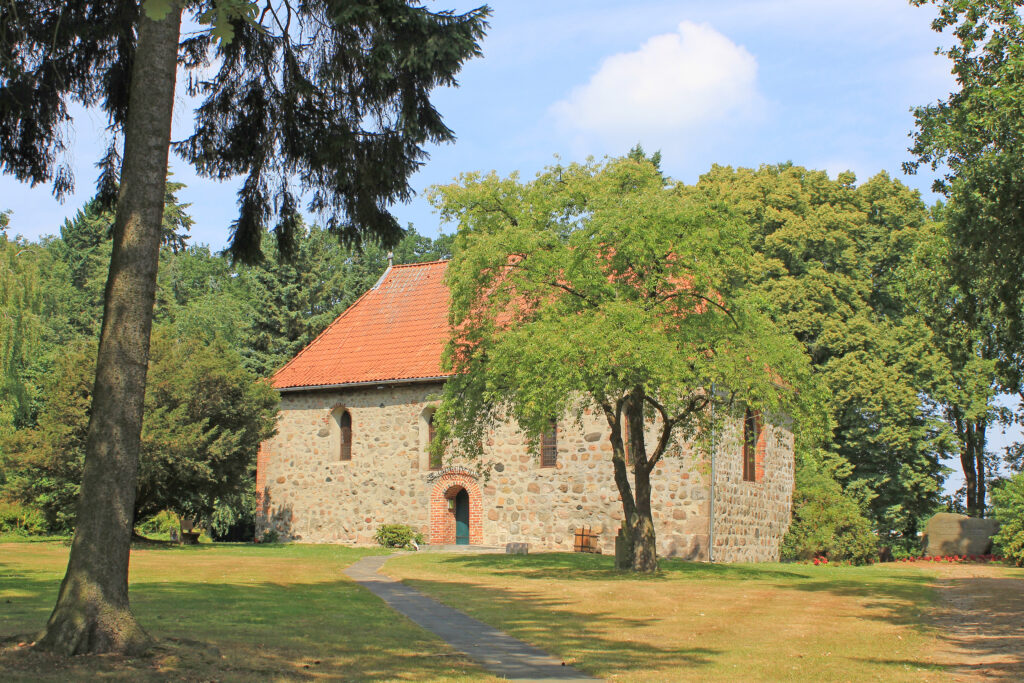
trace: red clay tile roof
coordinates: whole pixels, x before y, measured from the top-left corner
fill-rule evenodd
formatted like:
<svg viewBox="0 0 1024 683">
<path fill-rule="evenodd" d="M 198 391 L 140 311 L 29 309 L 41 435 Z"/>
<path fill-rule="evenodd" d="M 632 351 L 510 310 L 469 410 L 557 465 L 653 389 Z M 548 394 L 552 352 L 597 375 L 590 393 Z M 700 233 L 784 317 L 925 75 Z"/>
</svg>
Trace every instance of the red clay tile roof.
<svg viewBox="0 0 1024 683">
<path fill-rule="evenodd" d="M 445 375 L 440 368 L 441 353 L 448 337 L 448 313 L 449 293 L 443 281 L 448 261 L 394 266 L 388 270 L 377 285 L 361 297 L 295 357 L 273 376 L 273 387 L 280 389 L 385 381 L 437 378 Z"/>
</svg>

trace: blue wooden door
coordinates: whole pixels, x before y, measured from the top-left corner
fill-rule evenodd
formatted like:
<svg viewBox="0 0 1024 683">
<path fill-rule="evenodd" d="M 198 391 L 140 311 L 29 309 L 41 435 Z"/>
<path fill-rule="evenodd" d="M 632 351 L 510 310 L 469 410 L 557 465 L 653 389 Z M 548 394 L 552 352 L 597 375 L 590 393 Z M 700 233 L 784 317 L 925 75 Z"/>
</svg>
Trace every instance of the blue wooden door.
<svg viewBox="0 0 1024 683">
<path fill-rule="evenodd" d="M 469 545 L 469 503 L 468 494 L 464 488 L 455 496 L 456 545 Z"/>
</svg>

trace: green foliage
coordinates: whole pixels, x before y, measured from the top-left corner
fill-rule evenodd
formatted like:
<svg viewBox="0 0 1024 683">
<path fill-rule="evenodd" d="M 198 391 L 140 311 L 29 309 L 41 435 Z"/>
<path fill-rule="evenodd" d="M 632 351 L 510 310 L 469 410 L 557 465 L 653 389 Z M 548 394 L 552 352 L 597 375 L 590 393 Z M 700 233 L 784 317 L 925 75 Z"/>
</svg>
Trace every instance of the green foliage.
<svg viewBox="0 0 1024 683">
<path fill-rule="evenodd" d="M 142 535 L 148 537 L 169 538 L 172 531 L 180 531 L 180 519 L 176 514 L 168 510 L 163 510 L 144 520 L 136 526 L 136 531 Z"/>
<path fill-rule="evenodd" d="M 784 164 L 752 170 L 715 166 L 699 180 L 698 188 L 727 202 L 748 222 L 758 259 L 756 284 L 778 326 L 794 335 L 810 354 L 814 374 L 828 389 L 825 407 L 831 415 L 833 430 L 824 447 L 848 493 L 868 506 L 872 522 L 891 541 L 901 536 L 914 539 L 919 522 L 933 512 L 942 489 L 942 458 L 950 448 L 951 436 L 936 409 L 933 397 L 948 375 L 948 365 L 919 309 L 918 293 L 909 288 L 917 248 L 940 239 L 919 194 L 883 173 L 858 186 L 850 172 L 831 180 L 825 172 Z M 797 445 L 803 457 L 819 458 L 806 443 Z"/>
<path fill-rule="evenodd" d="M 164 510 L 201 519 L 211 516 L 219 501 L 237 494 L 251 482 L 258 444 L 274 432 L 278 394 L 242 368 L 239 357 L 220 341 L 206 342 L 174 336 L 158 329 L 153 338 L 142 438 L 142 448 L 135 514 L 141 520 Z M 83 349 L 60 358 L 57 373 L 45 389 L 45 407 L 35 428 L 20 430 L 4 442 L 4 451 L 9 454 L 7 491 L 9 495 L 45 512 L 50 531 L 65 531 L 71 529 L 83 464 L 95 359 L 90 349 Z"/>
<path fill-rule="evenodd" d="M 5 494 L 29 507 L 40 511 L 45 516 L 47 532 L 66 533 L 72 531 L 84 457 L 86 433 L 90 412 L 94 349 L 79 345 L 67 349 L 55 362 L 54 371 L 42 386 L 42 399 L 45 406 L 40 412 L 37 424 L 31 428 L 19 430 L 0 441 L 0 448 L 7 457 Z"/>
<path fill-rule="evenodd" d="M 823 555 L 833 561 L 847 561 L 857 564 L 871 563 L 877 556 L 879 540 L 855 500 L 845 492 L 837 481 L 817 465 L 801 463 L 796 472 L 796 486 L 793 499 L 793 519 L 781 546 L 781 558 L 792 560 L 808 560 Z"/>
<path fill-rule="evenodd" d="M 1000 529 L 993 538 L 994 545 L 998 548 L 1003 557 L 1013 562 L 1018 566 L 1024 566 L 1024 473 L 1020 473 L 1005 481 L 992 491 L 992 516 L 1000 522 Z"/>
<path fill-rule="evenodd" d="M 358 3 L 289 3 L 275 11 L 256 13 L 254 4 L 243 0 L 184 4 L 195 20 L 212 28 L 183 38 L 179 68 L 192 74 L 190 94 L 200 100 L 193 134 L 175 147 L 204 177 L 246 176 L 239 194 L 239 218 L 232 227 L 231 252 L 250 263 L 260 258 L 262 237 L 271 227 L 282 252 L 290 256 L 301 210 L 292 177 L 310 198 L 310 212 L 328 214 L 331 231 L 351 245 L 374 237 L 394 246 L 404 233 L 386 207 L 413 195 L 408 181 L 426 156 L 425 145 L 452 141 L 454 136 L 429 98 L 437 86 L 453 86 L 464 62 L 479 55 L 489 9 L 483 6 L 463 13 L 430 10 L 417 1 L 374 0 Z M 0 27 L 0 79 L 9 95 L 0 114 L 0 169 L 30 183 L 51 182 L 58 198 L 72 190 L 74 178 L 62 155 L 69 145 L 71 101 L 103 108 L 118 132 L 126 124 L 134 40 L 143 11 L 150 17 L 165 17 L 174 3 L 164 0 L 125 4 L 54 0 L 0 4 Z M 118 143 L 113 139 L 100 163 L 99 204 L 111 209 L 117 194 Z"/>
<path fill-rule="evenodd" d="M 450 320 L 456 333 L 445 351 L 444 363 L 455 375 L 445 384 L 433 449 L 442 453 L 447 445 L 470 458 L 479 455 L 488 430 L 507 419 L 514 420 L 535 444 L 554 416 L 578 416 L 589 407 L 608 418 L 614 451 L 608 477 L 614 472 L 628 525 L 637 509 L 649 509 L 649 488 L 641 484 L 676 439 L 696 439 L 698 447 L 707 445 L 710 400 L 741 400 L 767 414 L 789 413 L 805 439 L 825 422 L 806 356 L 791 335 L 779 331 L 766 314 L 766 301 L 749 286 L 753 267 L 746 224 L 717 196 L 671 182 L 645 157 L 549 167 L 532 181 L 466 173 L 459 184 L 433 189 L 433 200 L 446 219 L 459 221 L 454 258 L 448 269 Z M 646 497 L 634 501 L 622 453 L 622 423 L 629 420 L 635 489 Z M 662 420 L 658 443 L 644 444 L 644 416 Z M 653 529 L 643 531 L 647 549 L 653 542 Z"/>
<path fill-rule="evenodd" d="M 0 534 L 12 534 L 22 536 L 35 536 L 44 534 L 47 530 L 46 520 L 40 511 L 17 502 L 7 501 L 0 501 Z"/>
<path fill-rule="evenodd" d="M 1024 377 L 1024 279 L 1021 265 L 1024 261 L 1024 215 L 1019 208 L 1024 204 L 1024 119 L 1019 112 L 1024 97 L 1024 25 L 1022 0 L 911 0 L 915 5 L 932 4 L 940 12 L 931 25 L 937 32 L 951 31 L 953 44 L 937 52 L 948 57 L 959 88 L 939 102 L 915 109 L 917 128 L 911 150 L 918 158 L 905 166 L 910 172 L 922 165 L 946 172 L 934 186 L 951 200 L 947 220 L 951 243 L 953 281 L 977 299 L 976 308 L 986 316 L 987 345 L 995 351 L 988 358 L 997 362 L 1003 390 L 1018 392 Z"/>
<path fill-rule="evenodd" d="M 375 539 L 380 546 L 391 548 L 403 548 L 412 547 L 412 543 L 423 544 L 423 535 L 404 524 L 384 524 L 379 527 L 375 535 Z"/>
</svg>

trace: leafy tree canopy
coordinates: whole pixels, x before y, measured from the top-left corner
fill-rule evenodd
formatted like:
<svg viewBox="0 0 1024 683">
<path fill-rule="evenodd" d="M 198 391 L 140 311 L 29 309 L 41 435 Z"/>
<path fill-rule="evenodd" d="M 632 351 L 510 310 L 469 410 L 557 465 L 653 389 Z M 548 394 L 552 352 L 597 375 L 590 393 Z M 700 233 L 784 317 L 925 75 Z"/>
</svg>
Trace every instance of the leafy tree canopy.
<svg viewBox="0 0 1024 683">
<path fill-rule="evenodd" d="M 759 260 L 755 287 L 770 304 L 771 314 L 780 327 L 794 334 L 810 354 L 814 373 L 828 389 L 826 406 L 835 426 L 821 453 L 801 453 L 843 479 L 848 491 L 869 508 L 874 526 L 885 534 L 915 535 L 918 521 L 935 511 L 942 488 L 942 458 L 951 446 L 951 435 L 937 412 L 936 397 L 948 378 L 949 365 L 919 309 L 918 293 L 909 284 L 916 276 L 916 251 L 922 243 L 932 244 L 940 238 L 918 193 L 882 173 L 857 187 L 853 174 L 846 173 L 833 180 L 825 172 L 785 164 L 746 170 L 716 166 L 701 178 L 697 187 L 728 202 L 747 222 Z"/>
<path fill-rule="evenodd" d="M 954 274 L 962 287 L 970 287 L 992 311 L 992 321 L 1008 391 L 1018 391 L 1024 367 L 1024 234 L 1024 123 L 1019 104 L 1024 100 L 1024 25 L 1022 0 L 910 0 L 915 5 L 934 4 L 939 13 L 931 26 L 940 33 L 949 29 L 955 41 L 951 47 L 937 50 L 949 58 L 959 89 L 937 103 L 914 109 L 917 126 L 911 151 L 917 158 L 904 166 L 912 172 L 922 165 L 946 171 L 934 187 L 952 200 L 946 218 L 956 254 Z M 988 281 L 981 287 L 969 283 L 978 279 Z"/>
<path fill-rule="evenodd" d="M 436 449 L 452 439 L 462 453 L 477 455 L 488 429 L 509 417 L 536 441 L 555 417 L 592 408 L 608 419 L 614 451 L 612 468 L 623 502 L 627 531 L 634 539 L 634 570 L 649 571 L 656 565 L 649 481 L 652 470 L 676 439 L 708 434 L 709 405 L 717 389 L 769 414 L 789 413 L 806 435 L 822 424 L 814 417 L 820 403 L 805 354 L 790 334 L 780 332 L 765 313 L 766 301 L 749 287 L 752 263 L 747 228 L 724 201 L 669 181 L 645 158 L 550 167 L 531 181 L 468 173 L 459 184 L 434 189 L 433 199 L 445 218 L 459 221 L 454 258 L 448 270 L 453 334 L 444 361 L 455 374 L 445 385 Z M 647 414 L 661 421 L 658 443 L 645 444 L 643 422 Z M 624 424 L 628 421 L 634 484 L 628 482 L 622 440 Z"/>
<path fill-rule="evenodd" d="M 154 335 L 142 439 L 142 454 L 134 517 L 139 521 L 164 509 L 208 520 L 220 500 L 240 495 L 251 483 L 258 443 L 272 435 L 276 423 L 277 393 L 243 368 L 239 356 L 221 342 L 183 338 L 166 332 Z M 84 460 L 95 357 L 90 344 L 64 351 L 44 391 L 45 406 L 35 427 L 18 431 L 4 442 L 8 477 L 6 494 L 44 511 L 52 532 L 66 532 L 72 528 Z"/>
</svg>

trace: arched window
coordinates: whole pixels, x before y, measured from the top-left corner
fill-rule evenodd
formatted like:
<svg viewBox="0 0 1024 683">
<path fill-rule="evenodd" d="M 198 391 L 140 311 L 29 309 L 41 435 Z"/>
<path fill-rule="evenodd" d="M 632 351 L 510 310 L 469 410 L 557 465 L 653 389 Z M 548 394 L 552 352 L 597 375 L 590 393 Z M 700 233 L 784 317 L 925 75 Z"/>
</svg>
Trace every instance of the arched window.
<svg viewBox="0 0 1024 683">
<path fill-rule="evenodd" d="M 555 421 L 551 421 L 549 429 L 541 435 L 541 467 L 557 467 L 557 425 Z"/>
<path fill-rule="evenodd" d="M 339 459 L 342 461 L 350 461 L 352 457 L 352 419 L 350 414 L 347 410 L 343 410 L 337 417 L 337 419 L 340 435 L 339 442 L 340 446 L 339 451 Z"/>
<path fill-rule="evenodd" d="M 629 424 L 627 419 L 622 422 L 622 432 L 623 446 L 625 461 L 625 465 L 628 467 L 632 465 L 630 438 Z"/>
<path fill-rule="evenodd" d="M 761 426 L 758 412 L 746 407 L 744 418 L 743 447 L 743 480 L 753 482 L 757 480 L 756 465 L 756 455 Z"/>
<path fill-rule="evenodd" d="M 431 411 L 427 416 L 427 430 L 428 434 L 427 445 L 428 450 L 433 442 L 436 435 L 436 429 L 434 424 L 435 412 Z M 442 459 L 439 454 L 435 456 L 432 451 L 430 452 L 429 463 L 430 470 L 439 470 L 442 466 Z"/>
</svg>

